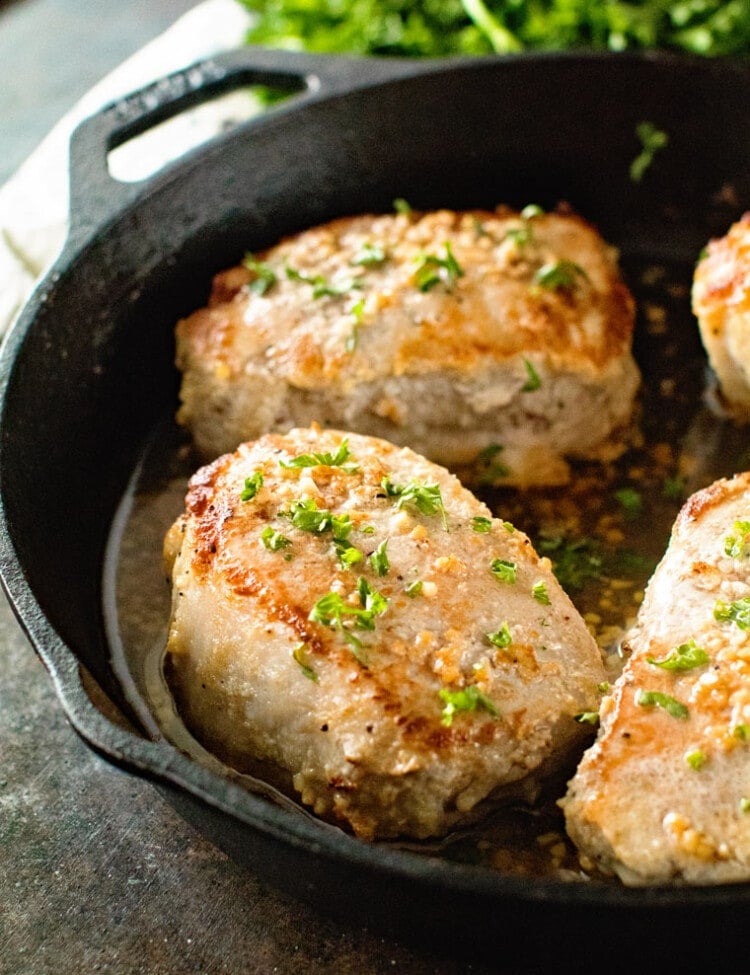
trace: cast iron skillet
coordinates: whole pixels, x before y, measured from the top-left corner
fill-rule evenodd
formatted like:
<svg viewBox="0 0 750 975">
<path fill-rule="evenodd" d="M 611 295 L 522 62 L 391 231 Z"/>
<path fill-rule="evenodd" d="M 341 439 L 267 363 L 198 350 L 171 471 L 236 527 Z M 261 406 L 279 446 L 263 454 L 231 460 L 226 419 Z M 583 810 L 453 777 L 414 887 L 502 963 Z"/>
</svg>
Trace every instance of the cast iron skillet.
<svg viewBox="0 0 750 975">
<path fill-rule="evenodd" d="M 49 670 L 67 715 L 82 737 L 108 760 L 157 782 L 186 815 L 254 871 L 312 905 L 431 944 L 451 947 L 467 959 L 481 953 L 501 968 L 602 964 L 614 969 L 664 957 L 666 963 L 738 959 L 745 944 L 743 915 L 750 905 L 750 886 L 636 889 L 524 879 L 369 845 L 276 806 L 196 764 L 164 741 L 150 741 L 132 714 L 111 668 L 102 615 L 102 560 L 113 514 L 151 427 L 176 403 L 171 330 L 176 319 L 204 302 L 212 273 L 288 233 L 342 214 L 388 209 L 397 195 L 420 207 L 570 202 L 622 250 L 623 259 L 646 259 L 691 267 L 704 243 L 750 206 L 750 69 L 745 65 L 679 59 L 668 56 L 550 55 L 451 62 L 350 61 L 245 50 L 188 69 L 116 104 L 82 125 L 73 138 L 71 230 L 65 249 L 6 339 L 0 362 L 0 565 L 3 583 L 21 623 Z M 252 83 L 272 83 L 300 93 L 265 117 L 242 125 L 141 184 L 120 184 L 108 176 L 107 152 L 155 123 L 222 90 Z M 638 150 L 634 127 L 645 119 L 669 133 L 670 142 L 639 185 L 628 179 L 628 165 Z"/>
</svg>

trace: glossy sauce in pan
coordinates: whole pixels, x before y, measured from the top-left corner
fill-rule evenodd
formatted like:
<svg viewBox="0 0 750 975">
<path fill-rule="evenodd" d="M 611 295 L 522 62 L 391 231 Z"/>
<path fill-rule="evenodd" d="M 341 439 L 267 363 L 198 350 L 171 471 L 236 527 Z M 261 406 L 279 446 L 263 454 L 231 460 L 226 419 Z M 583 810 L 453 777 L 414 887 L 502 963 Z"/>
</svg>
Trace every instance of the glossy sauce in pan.
<svg viewBox="0 0 750 975">
<path fill-rule="evenodd" d="M 638 424 L 641 442 L 615 463 L 576 465 L 572 482 L 564 488 L 525 491 L 477 490 L 497 515 L 516 524 L 531 536 L 541 554 L 549 555 L 560 580 L 596 635 L 614 681 L 622 663 L 619 652 L 621 635 L 634 620 L 646 582 L 665 549 L 674 518 L 686 496 L 717 478 L 750 468 L 750 432 L 720 417 L 706 394 L 709 378 L 689 298 L 692 266 L 655 266 L 622 260 L 624 274 L 638 301 L 639 314 L 634 351 L 643 375 Z M 115 669 L 138 717 L 152 735 L 165 738 L 199 761 L 308 817 L 272 770 L 259 768 L 255 777 L 242 776 L 226 768 L 193 739 L 176 714 L 162 671 L 171 592 L 160 557 L 165 532 L 182 508 L 187 479 L 200 464 L 186 438 L 169 416 L 153 434 L 121 506 L 112 532 L 105 569 L 105 614 Z M 480 825 L 464 828 L 437 842 L 394 844 L 458 860 L 482 863 L 507 873 L 587 880 L 565 835 L 556 800 L 563 792 L 571 766 L 549 788 L 549 794 L 534 808 L 509 807 L 492 812 Z"/>
</svg>

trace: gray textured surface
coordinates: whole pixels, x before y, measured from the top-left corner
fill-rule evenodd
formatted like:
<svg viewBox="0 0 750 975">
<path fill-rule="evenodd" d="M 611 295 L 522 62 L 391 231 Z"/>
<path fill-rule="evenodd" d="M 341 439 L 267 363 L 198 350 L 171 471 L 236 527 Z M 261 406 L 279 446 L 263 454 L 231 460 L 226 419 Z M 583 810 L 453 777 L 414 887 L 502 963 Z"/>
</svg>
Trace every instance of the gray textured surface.
<svg viewBox="0 0 750 975">
<path fill-rule="evenodd" d="M 421 955 L 364 930 L 346 930 L 301 905 L 287 902 L 193 831 L 150 784 L 114 769 L 88 749 L 67 724 L 44 668 L 30 649 L 4 598 L 0 595 L 0 975 L 74 975 L 97 972 L 124 975 L 285 973 L 378 975 L 390 972 L 445 975 L 478 969 Z M 5 80 L 0 87 L 0 182 L 7 177 L 84 91 L 193 4 L 188 0 L 24 0 L 0 6 L 0 62 Z"/>
</svg>

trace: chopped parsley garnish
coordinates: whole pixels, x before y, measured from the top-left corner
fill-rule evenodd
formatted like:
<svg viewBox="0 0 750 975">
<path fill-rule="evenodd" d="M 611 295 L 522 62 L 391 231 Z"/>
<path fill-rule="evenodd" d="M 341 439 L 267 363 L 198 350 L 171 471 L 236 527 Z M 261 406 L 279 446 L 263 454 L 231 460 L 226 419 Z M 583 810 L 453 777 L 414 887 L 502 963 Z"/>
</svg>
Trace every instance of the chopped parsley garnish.
<svg viewBox="0 0 750 975">
<path fill-rule="evenodd" d="M 301 454 L 289 461 L 279 460 L 280 466 L 285 469 L 308 468 L 318 466 L 340 467 L 347 473 L 354 473 L 359 470 L 359 464 L 347 464 L 347 461 L 352 457 L 348 446 L 348 438 L 343 438 L 339 447 L 335 454 L 329 452 Z"/>
<path fill-rule="evenodd" d="M 746 813 L 750 812 L 750 798 L 746 797 L 741 797 L 739 803 L 739 808 L 742 813 Z"/>
<path fill-rule="evenodd" d="M 264 295 L 277 281 L 277 275 L 269 265 L 263 262 L 256 260 L 253 254 L 247 253 L 244 258 L 243 265 L 255 275 L 254 279 L 249 283 L 249 289 L 253 292 L 259 295 Z"/>
<path fill-rule="evenodd" d="M 719 600 L 715 603 L 713 614 L 715 619 L 720 622 L 733 622 L 742 630 L 746 630 L 750 629 L 750 597 L 744 597 L 729 603 Z"/>
<path fill-rule="evenodd" d="M 492 573 L 499 582 L 506 583 L 515 583 L 517 576 L 517 564 L 512 561 L 496 558 L 491 563 L 490 568 Z"/>
<path fill-rule="evenodd" d="M 546 584 L 541 579 L 532 585 L 532 597 L 538 602 L 543 605 L 550 605 L 551 601 L 548 592 Z"/>
<path fill-rule="evenodd" d="M 574 717 L 575 721 L 582 724 L 589 724 L 594 725 L 598 723 L 599 719 L 599 713 L 596 711 L 586 711 L 578 713 Z"/>
<path fill-rule="evenodd" d="M 476 473 L 476 479 L 479 484 L 489 486 L 509 475 L 510 469 L 499 458 L 504 448 L 500 444 L 490 443 L 478 453 L 475 461 Z"/>
<path fill-rule="evenodd" d="M 685 761 L 692 769 L 697 770 L 701 769 L 705 765 L 708 760 L 708 756 L 702 751 L 697 749 L 690 752 L 685 755 Z"/>
<path fill-rule="evenodd" d="M 676 647 L 665 657 L 658 659 L 648 656 L 646 661 L 652 665 L 668 671 L 687 671 L 706 664 L 711 661 L 706 651 L 697 645 L 694 640 L 690 640 Z"/>
<path fill-rule="evenodd" d="M 385 539 L 369 557 L 369 562 L 375 574 L 381 577 L 386 575 L 390 568 L 390 562 L 387 555 L 387 549 L 388 539 Z"/>
<path fill-rule="evenodd" d="M 414 598 L 421 594 L 423 588 L 423 584 L 422 580 L 415 580 L 407 585 L 405 590 L 407 597 Z"/>
<path fill-rule="evenodd" d="M 305 677 L 314 682 L 318 682 L 318 676 L 316 672 L 310 665 L 307 658 L 306 653 L 307 648 L 305 643 L 301 642 L 295 646 L 292 652 L 292 657 L 299 666 Z"/>
<path fill-rule="evenodd" d="M 610 682 L 606 681 L 597 684 L 597 689 L 600 693 L 605 694 L 609 692 L 611 688 Z"/>
<path fill-rule="evenodd" d="M 395 485 L 387 475 L 381 482 L 381 487 L 387 497 L 398 498 L 397 508 L 401 509 L 407 506 L 416 508 L 420 513 L 429 516 L 441 515 L 444 527 L 447 527 L 447 513 L 442 498 L 440 486 L 436 484 L 427 484 L 414 480 L 403 486 Z"/>
<path fill-rule="evenodd" d="M 496 632 L 486 634 L 487 640 L 494 646 L 501 648 L 506 648 L 512 644 L 512 636 L 507 622 L 503 622 Z"/>
<path fill-rule="evenodd" d="M 348 542 L 334 538 L 334 543 L 341 568 L 348 568 L 364 559 L 364 555 L 361 550 L 348 544 Z"/>
<path fill-rule="evenodd" d="M 420 291 L 425 292 L 441 282 L 451 285 L 465 274 L 454 255 L 449 240 L 444 243 L 445 257 L 432 254 L 426 254 L 419 258 L 419 264 L 415 273 L 415 283 Z"/>
<path fill-rule="evenodd" d="M 241 501 L 245 502 L 254 499 L 264 482 L 263 472 L 257 470 L 252 476 L 245 478 L 244 487 L 240 495 Z"/>
<path fill-rule="evenodd" d="M 627 486 L 614 491 L 614 497 L 620 505 L 627 517 L 632 518 L 636 518 L 642 513 L 643 507 L 643 501 L 641 495 L 636 489 Z"/>
<path fill-rule="evenodd" d="M 537 542 L 537 550 L 550 558 L 554 574 L 564 589 L 568 592 L 582 590 L 587 582 L 600 578 L 602 571 L 602 560 L 598 543 L 591 539 L 586 538 L 571 540 L 559 536 L 541 536 Z"/>
<path fill-rule="evenodd" d="M 688 708 L 681 702 L 670 696 L 661 692 L 641 690 L 636 693 L 635 703 L 640 706 L 646 708 L 651 708 L 656 707 L 665 710 L 670 716 L 680 719 L 687 719 L 689 716 Z"/>
<path fill-rule="evenodd" d="M 583 268 L 576 263 L 569 260 L 562 259 L 544 264 L 537 270 L 534 276 L 534 283 L 543 288 L 550 290 L 572 289 L 580 278 L 588 280 L 588 276 Z"/>
<path fill-rule="evenodd" d="M 346 541 L 353 527 L 349 514 L 335 515 L 327 510 L 318 508 L 314 499 L 292 501 L 291 509 L 287 512 L 279 512 L 280 516 L 289 517 L 294 527 L 307 532 L 318 533 L 332 532 L 335 540 Z"/>
<path fill-rule="evenodd" d="M 382 245 L 375 243 L 366 242 L 360 249 L 351 260 L 351 264 L 355 266 L 378 266 L 382 264 L 386 261 L 386 253 Z"/>
<path fill-rule="evenodd" d="M 492 526 L 492 519 L 481 516 L 476 516 L 472 518 L 472 530 L 478 533 L 490 533 Z"/>
<path fill-rule="evenodd" d="M 636 183 L 641 181 L 645 173 L 652 163 L 657 152 L 667 146 L 669 141 L 667 133 L 657 128 L 651 122 L 645 121 L 639 123 L 636 127 L 636 135 L 641 145 L 641 150 L 631 163 L 629 171 L 630 179 Z"/>
<path fill-rule="evenodd" d="M 750 521 L 742 520 L 734 521 L 733 530 L 734 534 L 727 536 L 724 540 L 724 551 L 727 556 L 735 558 L 744 558 L 750 555 Z"/>
<path fill-rule="evenodd" d="M 674 476 L 665 478 L 663 483 L 662 492 L 663 497 L 669 500 L 680 501 L 684 499 L 686 492 L 686 482 L 684 477 L 678 476 Z"/>
<path fill-rule="evenodd" d="M 494 717 L 500 717 L 500 712 L 491 699 L 481 692 L 476 685 L 471 685 L 465 688 L 453 691 L 448 688 L 444 688 L 439 691 L 439 696 L 444 705 L 442 712 L 442 724 L 449 728 L 452 724 L 454 716 L 457 712 L 473 712 L 481 708 Z"/>
<path fill-rule="evenodd" d="M 520 215 L 523 220 L 527 222 L 531 221 L 536 217 L 544 215 L 545 211 L 542 207 L 536 204 L 527 204 L 522 210 Z"/>
<path fill-rule="evenodd" d="M 275 552 L 281 551 L 286 548 L 292 545 L 292 541 L 269 525 L 265 527 L 261 535 L 261 540 L 264 547 L 270 551 Z"/>
<path fill-rule="evenodd" d="M 393 208 L 396 213 L 407 216 L 412 215 L 413 209 L 409 203 L 403 198 L 398 197 L 393 200 Z"/>
<path fill-rule="evenodd" d="M 533 364 L 528 359 L 524 358 L 523 360 L 527 375 L 527 379 L 522 388 L 522 392 L 530 392 L 538 390 L 541 386 L 541 379 Z"/>
<path fill-rule="evenodd" d="M 353 318 L 353 323 L 351 331 L 347 337 L 345 344 L 345 348 L 347 352 L 351 353 L 355 351 L 359 342 L 359 332 L 364 313 L 365 303 L 364 297 L 353 304 L 349 310 Z"/>
<path fill-rule="evenodd" d="M 741 722 L 734 727 L 733 732 L 734 737 L 743 742 L 750 740 L 750 725 Z"/>
<path fill-rule="evenodd" d="M 312 621 L 337 630 L 349 644 L 356 658 L 365 666 L 367 665 L 362 642 L 346 624 L 351 623 L 353 629 L 373 631 L 375 627 L 375 617 L 383 614 L 388 609 L 388 600 L 370 586 L 364 578 L 360 577 L 357 584 L 357 590 L 360 600 L 360 607 L 351 606 L 336 592 L 330 592 L 318 600 L 313 607 L 308 618 Z"/>
<path fill-rule="evenodd" d="M 324 276 L 311 274 L 286 266 L 285 272 L 288 279 L 310 285 L 313 289 L 312 294 L 314 299 L 327 296 L 334 297 L 339 297 L 348 293 L 353 290 L 362 287 L 362 282 L 358 279 L 353 279 L 340 285 L 330 285 Z"/>
</svg>

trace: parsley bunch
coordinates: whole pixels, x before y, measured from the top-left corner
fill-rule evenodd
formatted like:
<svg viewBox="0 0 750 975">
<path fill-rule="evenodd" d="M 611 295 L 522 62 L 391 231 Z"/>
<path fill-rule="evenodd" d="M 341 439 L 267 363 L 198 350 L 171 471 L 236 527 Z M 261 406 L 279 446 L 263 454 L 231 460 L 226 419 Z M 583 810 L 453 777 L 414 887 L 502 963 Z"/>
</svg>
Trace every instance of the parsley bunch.
<svg viewBox="0 0 750 975">
<path fill-rule="evenodd" d="M 560 0 L 350 0 L 238 0 L 258 17 L 247 38 L 249 42 L 287 49 L 365 55 L 413 56 L 440 56 L 460 54 L 512 53 L 527 49 L 563 49 L 589 47 L 612 50 L 664 48 L 709 56 L 750 56 L 750 6 L 746 0 Z"/>
</svg>

